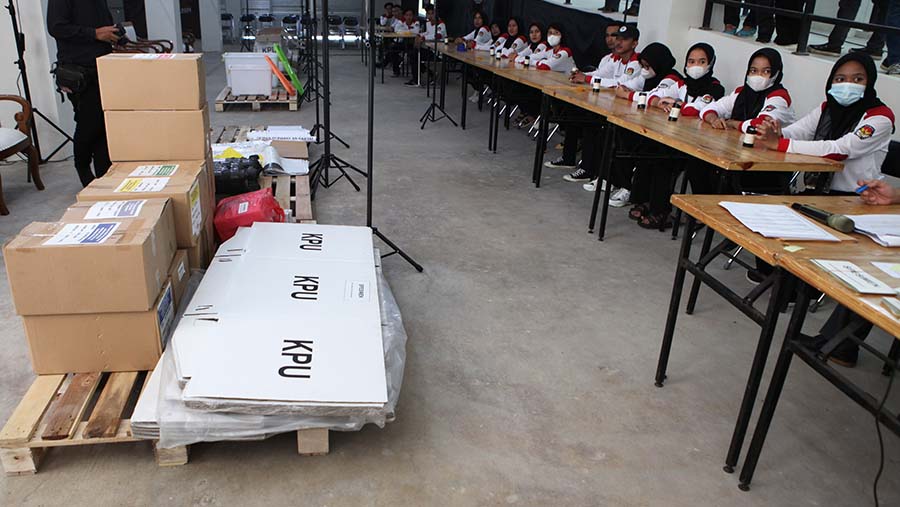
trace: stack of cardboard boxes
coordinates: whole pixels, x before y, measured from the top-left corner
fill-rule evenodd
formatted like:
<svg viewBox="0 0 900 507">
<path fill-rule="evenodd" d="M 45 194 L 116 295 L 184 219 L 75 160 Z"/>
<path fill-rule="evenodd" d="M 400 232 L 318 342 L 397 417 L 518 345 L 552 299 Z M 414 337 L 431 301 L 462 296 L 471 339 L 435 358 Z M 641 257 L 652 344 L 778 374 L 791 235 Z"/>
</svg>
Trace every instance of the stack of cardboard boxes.
<svg viewBox="0 0 900 507">
<path fill-rule="evenodd" d="M 34 369 L 37 374 L 153 370 L 160 356 L 193 267 L 206 268 L 215 250 L 212 222 L 215 197 L 205 92 L 205 72 L 199 55 L 109 55 L 98 60 L 102 100 L 105 110 L 110 156 L 114 162 L 107 175 L 92 182 L 57 222 L 30 224 L 4 247 L 4 260 L 17 313 L 22 316 Z"/>
</svg>

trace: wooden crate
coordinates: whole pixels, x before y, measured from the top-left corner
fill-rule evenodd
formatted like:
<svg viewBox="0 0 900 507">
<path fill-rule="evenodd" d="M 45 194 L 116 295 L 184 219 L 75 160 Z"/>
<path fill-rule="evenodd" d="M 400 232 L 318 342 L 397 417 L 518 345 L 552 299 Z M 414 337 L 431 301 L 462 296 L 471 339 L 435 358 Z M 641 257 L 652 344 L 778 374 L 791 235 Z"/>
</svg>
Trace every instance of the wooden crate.
<svg viewBox="0 0 900 507">
<path fill-rule="evenodd" d="M 298 222 L 313 220 L 313 214 L 310 196 L 309 179 L 308 175 L 293 176 L 289 175 L 280 175 L 278 176 L 260 176 L 259 180 L 261 188 L 272 188 L 273 194 L 281 207 L 292 211 L 294 219 Z"/>
<path fill-rule="evenodd" d="M 274 89 L 270 95 L 232 95 L 230 87 L 226 86 L 215 99 L 215 111 L 220 112 L 225 111 L 226 106 L 250 105 L 252 111 L 256 112 L 260 111 L 263 104 L 287 105 L 289 111 L 297 111 L 299 108 L 299 95 L 290 96 L 286 90 L 280 89 Z"/>
<path fill-rule="evenodd" d="M 61 374 L 37 376 L 0 433 L 0 461 L 7 476 L 31 475 L 36 473 L 40 462 L 51 448 L 58 447 L 149 441 L 137 439 L 132 434 L 130 417 L 137 399 L 149 377 L 149 372 L 134 372 Z M 305 429 L 297 431 L 297 447 L 299 455 L 323 455 L 329 453 L 329 429 Z M 159 466 L 185 465 L 188 461 L 188 446 L 167 449 L 159 448 L 153 444 Z"/>
</svg>

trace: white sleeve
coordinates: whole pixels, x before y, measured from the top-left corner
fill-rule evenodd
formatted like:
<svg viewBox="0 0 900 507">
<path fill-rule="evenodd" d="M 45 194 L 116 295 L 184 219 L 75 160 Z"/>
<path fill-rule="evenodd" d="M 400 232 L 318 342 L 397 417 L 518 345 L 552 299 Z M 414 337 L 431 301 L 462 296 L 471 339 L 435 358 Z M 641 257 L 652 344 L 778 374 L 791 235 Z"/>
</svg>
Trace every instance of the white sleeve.
<svg viewBox="0 0 900 507">
<path fill-rule="evenodd" d="M 611 55 L 606 55 L 601 60 L 594 71 L 585 74 L 587 82 L 591 82 L 594 78 L 600 79 L 602 84 L 604 79 L 614 78 L 616 62 L 612 60 Z"/>
<path fill-rule="evenodd" d="M 524 63 L 525 57 L 527 56 L 531 56 L 533 52 L 530 45 L 528 45 L 521 51 L 515 59 L 516 64 L 517 63 Z"/>
<path fill-rule="evenodd" d="M 697 97 L 690 97 L 688 96 L 682 108 L 682 116 L 699 117 L 704 108 L 715 101 L 713 96 L 709 94 L 705 94 Z"/>
<path fill-rule="evenodd" d="M 505 43 L 507 39 L 506 38 L 506 37 L 501 36 L 492 44 L 496 47 L 502 47 Z"/>
<path fill-rule="evenodd" d="M 893 123 L 890 118 L 879 114 L 871 116 L 864 116 L 853 130 L 836 140 L 822 140 L 814 141 L 808 140 L 782 139 L 779 145 L 779 151 L 824 157 L 835 160 L 840 160 L 860 158 L 879 150 L 886 150 L 890 142 L 893 129 Z"/>
<path fill-rule="evenodd" d="M 622 85 L 632 90 L 639 91 L 643 91 L 645 80 L 641 74 L 641 70 L 640 63 L 636 60 L 627 63 L 624 70 L 623 74 L 617 77 L 611 87 Z M 604 85 L 602 81 L 600 85 Z"/>
<path fill-rule="evenodd" d="M 790 104 L 789 96 L 785 90 L 777 90 L 767 97 L 759 114 L 755 118 L 747 120 L 741 123 L 741 131 L 746 133 L 748 127 L 760 125 L 765 118 L 769 118 L 778 120 L 782 126 L 787 126 L 793 123 L 795 119 L 795 115 L 793 109 Z"/>
<path fill-rule="evenodd" d="M 561 72 L 565 72 L 571 69 L 574 64 L 570 50 L 566 48 L 550 55 L 547 59 L 543 60 L 538 64 L 541 69 Z"/>
<path fill-rule="evenodd" d="M 715 113 L 720 118 L 726 120 L 731 118 L 731 114 L 738 94 L 736 91 L 714 102 L 703 108 L 700 114 L 700 117 L 705 120 L 708 114 Z"/>
<path fill-rule="evenodd" d="M 476 29 L 471 32 L 465 36 L 464 35 L 463 40 L 470 41 L 475 40 L 476 38 L 476 34 L 478 30 Z"/>
<path fill-rule="evenodd" d="M 662 80 L 657 87 L 650 91 L 647 96 L 648 101 L 648 105 L 652 105 L 653 100 L 659 100 L 665 98 L 670 98 L 683 101 L 686 97 L 687 93 L 687 89 L 683 82 L 680 82 L 673 77 L 675 76 L 668 76 Z"/>
<path fill-rule="evenodd" d="M 808 141 L 814 138 L 816 129 L 822 112 L 822 105 L 815 108 L 802 118 L 796 122 L 784 128 L 782 132 L 783 137 L 793 140 L 797 140 Z"/>
<path fill-rule="evenodd" d="M 491 33 L 487 28 L 481 27 L 478 31 L 477 35 L 475 36 L 476 46 L 483 45 L 488 45 L 488 48 L 492 40 Z"/>
</svg>

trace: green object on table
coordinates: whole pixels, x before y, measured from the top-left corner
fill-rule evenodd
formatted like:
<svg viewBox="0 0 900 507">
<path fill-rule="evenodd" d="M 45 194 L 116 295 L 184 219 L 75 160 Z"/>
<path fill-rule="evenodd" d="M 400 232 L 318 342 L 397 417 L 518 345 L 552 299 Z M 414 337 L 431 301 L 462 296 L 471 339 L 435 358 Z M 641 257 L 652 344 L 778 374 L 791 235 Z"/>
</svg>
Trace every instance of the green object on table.
<svg viewBox="0 0 900 507">
<path fill-rule="evenodd" d="M 286 73 L 295 89 L 297 90 L 298 96 L 302 96 L 304 93 L 304 89 L 297 76 L 290 62 L 281 48 L 279 43 L 274 44 L 274 48 L 279 60 L 285 68 Z"/>
</svg>

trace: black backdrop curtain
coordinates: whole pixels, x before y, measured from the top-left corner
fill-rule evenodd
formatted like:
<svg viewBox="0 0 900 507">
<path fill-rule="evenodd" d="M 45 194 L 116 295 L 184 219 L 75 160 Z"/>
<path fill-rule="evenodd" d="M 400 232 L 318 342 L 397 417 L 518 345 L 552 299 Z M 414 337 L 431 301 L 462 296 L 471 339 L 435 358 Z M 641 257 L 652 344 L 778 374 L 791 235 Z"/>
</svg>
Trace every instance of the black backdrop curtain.
<svg viewBox="0 0 900 507">
<path fill-rule="evenodd" d="M 540 0 L 484 0 L 481 5 L 481 9 L 491 21 L 498 20 L 505 32 L 506 19 L 513 15 L 518 16 L 526 25 L 534 21 L 540 21 L 545 27 L 552 22 L 560 23 L 565 29 L 568 46 L 574 51 L 576 63 L 582 67 L 596 65 L 607 52 L 604 39 L 605 28 L 610 19 L 599 14 L 593 14 Z M 438 13 L 448 26 L 448 30 L 453 36 L 465 34 L 472 30 L 472 20 L 475 4 L 474 0 L 437 0 Z"/>
</svg>

